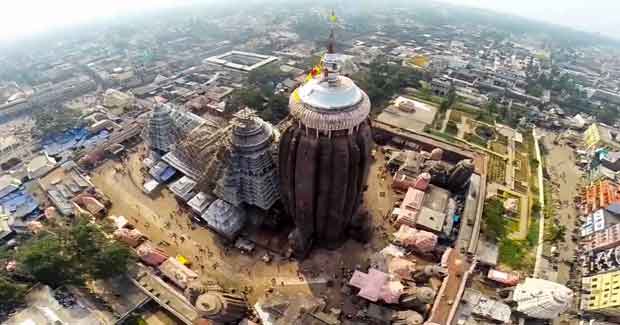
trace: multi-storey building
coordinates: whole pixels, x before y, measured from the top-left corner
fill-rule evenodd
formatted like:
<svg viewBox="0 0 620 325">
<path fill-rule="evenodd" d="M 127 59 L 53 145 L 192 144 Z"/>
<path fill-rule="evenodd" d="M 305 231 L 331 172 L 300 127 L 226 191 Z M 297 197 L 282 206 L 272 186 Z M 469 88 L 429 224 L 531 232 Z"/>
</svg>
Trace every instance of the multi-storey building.
<svg viewBox="0 0 620 325">
<path fill-rule="evenodd" d="M 582 290 L 588 292 L 582 296 L 581 305 L 581 309 L 585 311 L 599 313 L 612 316 L 620 316 L 620 271 L 613 272 L 582 278 Z"/>
</svg>

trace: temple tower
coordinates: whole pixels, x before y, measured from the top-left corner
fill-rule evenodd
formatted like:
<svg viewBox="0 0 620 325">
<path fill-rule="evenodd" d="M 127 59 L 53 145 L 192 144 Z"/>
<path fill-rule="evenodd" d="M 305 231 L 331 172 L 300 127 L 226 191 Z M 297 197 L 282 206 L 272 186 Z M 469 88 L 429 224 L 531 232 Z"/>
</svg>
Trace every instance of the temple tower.
<svg viewBox="0 0 620 325">
<path fill-rule="evenodd" d="M 372 141 L 370 124 L 368 118 L 372 106 L 367 95 L 349 78 L 340 74 L 340 68 L 344 61 L 342 56 L 334 53 L 334 44 L 332 31 L 327 53 L 319 66 L 322 74 L 309 80 L 294 91 L 289 101 L 290 110 L 294 123 L 283 132 L 279 147 L 279 172 L 282 201 L 287 212 L 294 220 L 296 228 L 292 235 L 297 255 L 304 256 L 314 241 L 330 248 L 336 247 L 344 241 L 352 224 L 361 224 L 354 219 L 361 205 L 370 165 Z"/>
<path fill-rule="evenodd" d="M 215 188 L 215 193 L 224 200 L 236 206 L 246 203 L 267 210 L 280 198 L 279 187 L 275 164 L 272 157 L 271 148 L 276 132 L 272 126 L 256 116 L 250 109 L 246 108 L 236 113 L 232 121 L 233 127 L 231 139 L 231 149 L 223 176 L 218 181 Z"/>
</svg>

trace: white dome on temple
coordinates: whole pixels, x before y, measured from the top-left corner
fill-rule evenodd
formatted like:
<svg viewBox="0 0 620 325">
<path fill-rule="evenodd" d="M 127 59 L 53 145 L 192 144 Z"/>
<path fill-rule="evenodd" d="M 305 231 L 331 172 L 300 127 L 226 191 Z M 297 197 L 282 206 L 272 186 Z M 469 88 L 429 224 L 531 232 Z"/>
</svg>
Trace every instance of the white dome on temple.
<svg viewBox="0 0 620 325">
<path fill-rule="evenodd" d="M 369 98 L 350 78 L 339 74 L 341 61 L 337 55 L 327 54 L 324 63 L 325 75 L 311 80 L 301 86 L 296 90 L 297 96 L 291 96 L 290 101 L 291 115 L 300 121 L 305 127 L 322 131 L 350 130 L 365 121 L 370 113 L 371 105 Z"/>
<path fill-rule="evenodd" d="M 531 278 L 527 278 L 524 282 L 516 286 L 512 298 L 517 304 L 517 311 L 521 312 L 530 317 L 541 319 L 554 319 L 560 314 L 568 310 L 572 303 L 574 298 L 574 294 L 572 290 L 560 284 L 547 280 Z"/>
<path fill-rule="evenodd" d="M 338 86 L 334 87 L 329 85 L 329 82 L 325 79 L 314 79 L 301 86 L 298 91 L 302 102 L 317 109 L 330 110 L 344 109 L 349 108 L 361 102 L 363 98 L 363 92 L 355 84 L 351 79 L 343 76 L 338 76 Z"/>
</svg>

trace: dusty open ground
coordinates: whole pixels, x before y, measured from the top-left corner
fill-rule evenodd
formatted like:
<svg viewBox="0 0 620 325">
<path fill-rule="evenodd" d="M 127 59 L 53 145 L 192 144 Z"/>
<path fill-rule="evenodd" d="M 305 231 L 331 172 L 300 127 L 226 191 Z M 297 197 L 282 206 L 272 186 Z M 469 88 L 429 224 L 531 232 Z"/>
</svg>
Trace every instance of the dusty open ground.
<svg viewBox="0 0 620 325">
<path fill-rule="evenodd" d="M 142 178 L 141 167 L 144 148 L 139 146 L 138 152 L 130 153 L 129 158 L 126 162 L 108 161 L 91 174 L 93 183 L 110 198 L 113 204 L 108 214 L 124 216 L 155 243 L 167 242 L 171 245 L 160 244 L 159 247 L 172 256 L 182 254 L 192 262 L 191 268 L 203 276 L 217 279 L 225 287 L 247 291 L 250 302 L 254 303 L 269 287 L 274 287 L 281 291 L 305 291 L 317 296 L 328 296 L 330 305 L 338 305 L 342 301 L 340 286 L 343 268 L 351 270 L 358 265 L 366 266 L 371 254 L 384 247 L 387 241 L 387 237 L 382 229 L 393 229 L 383 217 L 392 207 L 393 199 L 389 188 L 390 180 L 387 174 L 385 181 L 379 176 L 379 168 L 383 163 L 381 155 L 372 166 L 366 199 L 370 206 L 376 229 L 370 244 L 365 245 L 349 240 L 342 248 L 335 251 L 315 250 L 307 260 L 300 262 L 289 260 L 277 256 L 268 265 L 259 259 L 266 251 L 260 249 L 251 256 L 246 256 L 222 243 L 218 236 L 208 229 L 192 224 L 189 214 L 181 211 L 173 194 L 165 189 L 152 198 L 141 191 Z M 334 286 L 330 287 L 325 284 L 325 280 L 334 280 Z M 300 276 L 308 280 L 300 282 Z"/>
</svg>

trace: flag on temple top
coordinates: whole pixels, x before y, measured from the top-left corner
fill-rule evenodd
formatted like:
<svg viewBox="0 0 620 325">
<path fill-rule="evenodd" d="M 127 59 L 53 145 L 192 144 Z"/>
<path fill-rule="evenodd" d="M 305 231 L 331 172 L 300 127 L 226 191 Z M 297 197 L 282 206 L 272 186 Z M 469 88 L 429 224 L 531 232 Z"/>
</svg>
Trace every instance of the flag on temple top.
<svg viewBox="0 0 620 325">
<path fill-rule="evenodd" d="M 322 71 L 321 66 L 319 63 L 318 65 L 313 68 L 310 73 L 313 76 L 311 77 L 315 77 L 321 74 Z"/>
<path fill-rule="evenodd" d="M 319 63 L 310 71 L 304 81 L 304 83 L 306 83 L 320 75 L 322 72 L 321 64 Z"/>
<path fill-rule="evenodd" d="M 292 94 L 292 96 L 294 100 L 296 103 L 300 103 L 301 102 L 301 98 L 298 92 L 298 88 L 296 88 Z"/>
<path fill-rule="evenodd" d="M 329 18 L 332 23 L 336 23 L 338 20 L 338 19 L 333 10 L 332 11 L 332 12 L 330 16 L 330 18 Z"/>
</svg>

